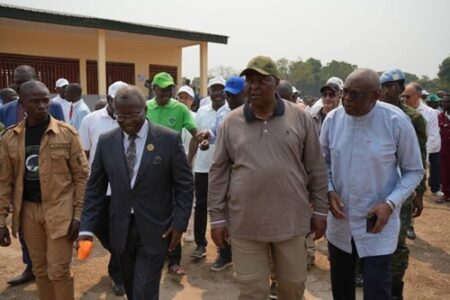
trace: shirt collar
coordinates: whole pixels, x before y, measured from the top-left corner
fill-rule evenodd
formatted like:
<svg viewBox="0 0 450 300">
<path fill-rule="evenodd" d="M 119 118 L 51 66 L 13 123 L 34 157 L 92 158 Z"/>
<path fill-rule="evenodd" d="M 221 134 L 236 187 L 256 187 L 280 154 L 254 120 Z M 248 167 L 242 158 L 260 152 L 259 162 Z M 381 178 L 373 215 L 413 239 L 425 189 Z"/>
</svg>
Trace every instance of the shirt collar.
<svg viewBox="0 0 450 300">
<path fill-rule="evenodd" d="M 84 103 L 83 99 L 81 99 L 77 101 L 72 103 L 74 108 L 78 107 L 83 101 Z"/>
<path fill-rule="evenodd" d="M 148 120 L 146 119 L 144 123 L 141 127 L 137 134 L 136 133 L 137 138 L 141 139 L 145 139 L 149 129 Z M 124 137 L 126 141 L 128 141 L 129 135 L 123 131 Z"/>
<path fill-rule="evenodd" d="M 175 106 L 178 101 L 172 98 L 170 98 L 167 104 L 163 106 L 158 105 L 156 101 L 156 97 L 155 97 L 149 101 L 149 105 L 147 106 L 151 109 L 164 108 L 171 108 Z"/>
<path fill-rule="evenodd" d="M 283 116 L 285 111 L 285 106 L 284 102 L 278 94 L 279 93 L 275 93 L 276 101 L 276 105 L 274 109 L 272 117 L 273 116 Z M 244 105 L 243 112 L 244 110 L 244 116 L 247 123 L 250 123 L 258 119 L 254 114 L 250 106 L 249 101 L 246 101 Z"/>
</svg>

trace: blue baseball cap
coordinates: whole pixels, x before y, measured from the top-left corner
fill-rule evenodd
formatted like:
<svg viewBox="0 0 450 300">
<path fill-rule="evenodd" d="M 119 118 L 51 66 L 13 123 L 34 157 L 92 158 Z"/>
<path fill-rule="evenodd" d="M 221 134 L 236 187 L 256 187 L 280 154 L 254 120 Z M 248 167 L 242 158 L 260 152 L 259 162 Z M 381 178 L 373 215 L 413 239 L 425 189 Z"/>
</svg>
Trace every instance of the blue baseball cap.
<svg viewBox="0 0 450 300">
<path fill-rule="evenodd" d="M 224 90 L 234 95 L 236 95 L 242 92 L 244 88 L 245 82 L 243 78 L 238 76 L 232 76 L 226 81 Z"/>
<path fill-rule="evenodd" d="M 388 83 L 386 82 L 403 81 L 404 83 L 405 79 L 405 76 L 403 72 L 399 69 L 392 69 L 385 71 L 380 77 L 380 83 L 383 84 Z"/>
</svg>

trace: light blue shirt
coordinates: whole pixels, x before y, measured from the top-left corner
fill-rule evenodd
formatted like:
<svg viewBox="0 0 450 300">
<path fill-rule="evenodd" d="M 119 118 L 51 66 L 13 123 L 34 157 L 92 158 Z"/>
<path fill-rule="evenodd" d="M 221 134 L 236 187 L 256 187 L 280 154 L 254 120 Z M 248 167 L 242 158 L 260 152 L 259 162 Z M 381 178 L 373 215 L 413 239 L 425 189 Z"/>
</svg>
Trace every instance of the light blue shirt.
<svg viewBox="0 0 450 300">
<path fill-rule="evenodd" d="M 210 139 L 209 139 L 211 144 L 214 144 L 216 139 L 217 131 L 219 127 L 223 122 L 226 116 L 231 110 L 228 104 L 228 102 L 225 102 L 225 104 L 217 110 L 215 123 L 214 123 L 213 127 L 210 128 Z"/>
<path fill-rule="evenodd" d="M 82 99 L 77 102 L 72 105 L 74 105 L 74 109 L 72 118 L 70 124 L 78 130 L 80 129 L 82 121 L 87 115 L 91 112 L 89 108 L 86 104 L 83 99 Z"/>
<path fill-rule="evenodd" d="M 393 254 L 396 248 L 400 225 L 399 213 L 402 204 L 412 193 L 421 180 L 424 173 L 418 141 L 413 127 L 409 118 L 398 107 L 378 101 L 372 110 L 364 116 L 356 117 L 346 114 L 344 108 L 340 107 L 328 113 L 321 130 L 320 140 L 328 170 L 329 191 L 334 191 L 339 194 L 344 204 L 343 212 L 347 216 L 343 219 L 336 219 L 330 212 L 328 216 L 326 237 L 330 243 L 348 253 L 352 252 L 351 241 L 353 237 L 359 256 L 363 257 Z M 366 218 L 370 210 L 378 204 L 387 200 L 392 201 L 395 205 L 395 209 L 388 222 L 379 234 L 366 233 Z"/>
</svg>

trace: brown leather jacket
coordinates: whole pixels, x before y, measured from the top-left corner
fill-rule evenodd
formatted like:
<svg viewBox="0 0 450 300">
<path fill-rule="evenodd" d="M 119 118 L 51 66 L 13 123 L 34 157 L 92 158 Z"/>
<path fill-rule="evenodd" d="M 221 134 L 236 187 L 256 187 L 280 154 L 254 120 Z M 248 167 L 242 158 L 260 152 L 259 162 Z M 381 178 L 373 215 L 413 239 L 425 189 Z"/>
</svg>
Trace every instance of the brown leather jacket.
<svg viewBox="0 0 450 300">
<path fill-rule="evenodd" d="M 84 199 L 85 187 L 88 178 L 89 166 L 77 132 L 73 127 L 63 122 L 50 117 L 49 125 L 42 138 L 40 147 L 39 164 L 39 172 L 41 191 L 41 201 L 44 212 L 45 221 L 49 231 L 50 238 L 55 239 L 66 236 L 72 219 L 80 219 Z M 12 233 L 15 238 L 19 227 L 23 193 L 23 181 L 25 169 L 25 120 L 16 125 L 6 129 L 1 138 L 0 144 L 0 226 L 4 226 L 11 202 L 13 206 Z"/>
</svg>

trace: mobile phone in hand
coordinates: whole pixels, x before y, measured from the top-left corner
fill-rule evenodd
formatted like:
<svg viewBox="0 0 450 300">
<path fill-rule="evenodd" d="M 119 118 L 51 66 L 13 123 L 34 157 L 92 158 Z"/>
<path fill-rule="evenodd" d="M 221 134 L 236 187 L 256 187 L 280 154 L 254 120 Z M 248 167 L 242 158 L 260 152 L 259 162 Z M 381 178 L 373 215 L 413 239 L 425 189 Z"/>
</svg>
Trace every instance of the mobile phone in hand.
<svg viewBox="0 0 450 300">
<path fill-rule="evenodd" d="M 369 214 L 366 219 L 366 232 L 369 233 L 371 232 L 375 225 L 377 220 L 377 215 L 375 214 Z"/>
</svg>

